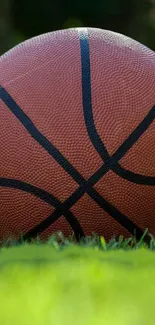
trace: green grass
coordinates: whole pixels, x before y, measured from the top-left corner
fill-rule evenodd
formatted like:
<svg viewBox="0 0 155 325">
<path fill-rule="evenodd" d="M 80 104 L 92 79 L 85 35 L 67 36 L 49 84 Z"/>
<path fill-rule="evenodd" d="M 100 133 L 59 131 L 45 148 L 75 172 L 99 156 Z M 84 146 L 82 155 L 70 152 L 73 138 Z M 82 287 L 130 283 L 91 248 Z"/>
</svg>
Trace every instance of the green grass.
<svg viewBox="0 0 155 325">
<path fill-rule="evenodd" d="M 155 321 L 155 242 L 153 238 L 149 248 L 144 244 L 143 239 L 138 243 L 132 239 L 124 240 L 121 236 L 118 241 L 112 240 L 108 243 L 105 243 L 104 238 L 88 238 L 77 246 L 72 239 L 64 239 L 60 233 L 59 235 L 50 238 L 46 244 L 41 243 L 39 239 L 33 244 L 23 243 L 21 246 L 11 241 L 11 247 L 6 247 L 6 241 L 0 251 L 0 325 L 7 325 L 84 325 L 154 325 Z"/>
</svg>

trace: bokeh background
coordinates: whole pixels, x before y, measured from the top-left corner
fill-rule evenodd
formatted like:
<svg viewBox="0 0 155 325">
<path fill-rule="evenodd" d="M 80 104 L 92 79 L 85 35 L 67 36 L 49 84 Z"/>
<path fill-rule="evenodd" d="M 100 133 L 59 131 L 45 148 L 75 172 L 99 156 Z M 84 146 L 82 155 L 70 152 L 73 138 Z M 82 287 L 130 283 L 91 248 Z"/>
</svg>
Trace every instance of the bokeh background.
<svg viewBox="0 0 155 325">
<path fill-rule="evenodd" d="M 55 30 L 78 26 L 86 26 L 107 29 L 122 33 L 135 39 L 155 50 L 155 0 L 0 0 L 0 54 L 2 54 L 10 48 L 24 40 L 32 37 L 36 35 Z"/>
</svg>

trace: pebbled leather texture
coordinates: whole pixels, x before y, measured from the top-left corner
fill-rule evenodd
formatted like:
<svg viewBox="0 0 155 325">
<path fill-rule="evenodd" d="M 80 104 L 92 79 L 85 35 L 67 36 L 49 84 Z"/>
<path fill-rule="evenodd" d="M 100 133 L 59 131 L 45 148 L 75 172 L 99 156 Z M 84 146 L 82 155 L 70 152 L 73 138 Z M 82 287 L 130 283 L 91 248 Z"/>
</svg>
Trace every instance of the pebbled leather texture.
<svg viewBox="0 0 155 325">
<path fill-rule="evenodd" d="M 26 240 L 39 234 L 44 239 L 52 233 L 61 230 L 66 236 L 74 232 L 77 239 L 84 235 L 90 235 L 94 232 L 108 239 L 121 234 L 128 237 L 136 232 L 138 239 L 147 227 L 150 233 L 155 234 L 155 148 L 154 141 L 155 93 L 154 89 L 155 81 L 155 53 L 139 43 L 125 36 L 109 31 L 90 28 L 75 28 L 45 34 L 31 39 L 17 46 L 0 57 L 0 214 L 0 239 L 11 237 L 18 239 L 22 233 Z"/>
</svg>

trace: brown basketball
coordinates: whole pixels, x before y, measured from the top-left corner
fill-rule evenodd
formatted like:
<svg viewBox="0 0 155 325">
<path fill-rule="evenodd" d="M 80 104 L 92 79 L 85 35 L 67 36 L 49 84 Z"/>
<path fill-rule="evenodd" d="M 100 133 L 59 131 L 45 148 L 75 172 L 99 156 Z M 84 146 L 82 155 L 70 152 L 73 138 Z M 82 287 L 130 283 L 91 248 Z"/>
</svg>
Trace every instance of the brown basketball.
<svg viewBox="0 0 155 325">
<path fill-rule="evenodd" d="M 89 28 L 76 28 L 45 34 L 31 39 L 15 47 L 0 58 L 0 215 L 0 240 L 10 237 L 19 239 L 22 234 L 25 239 L 35 238 L 38 234 L 42 238 L 46 238 L 54 232 L 61 231 L 67 236 L 74 233 L 77 238 L 94 233 L 105 236 L 107 240 L 114 236 L 122 235 L 129 236 L 136 234 L 138 240 L 142 235 L 144 230 L 148 227 L 149 233 L 155 234 L 155 120 L 155 53 L 149 49 L 135 41 L 122 35 L 108 31 Z"/>
</svg>

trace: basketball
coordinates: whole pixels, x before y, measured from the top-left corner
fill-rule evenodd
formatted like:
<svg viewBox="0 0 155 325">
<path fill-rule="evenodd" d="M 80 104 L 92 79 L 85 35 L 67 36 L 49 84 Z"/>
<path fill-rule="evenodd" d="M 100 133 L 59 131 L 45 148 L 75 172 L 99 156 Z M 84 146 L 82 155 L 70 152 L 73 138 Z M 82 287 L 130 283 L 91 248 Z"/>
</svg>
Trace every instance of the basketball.
<svg viewBox="0 0 155 325">
<path fill-rule="evenodd" d="M 140 239 L 144 231 L 148 228 L 147 239 L 151 234 L 155 236 L 155 140 L 155 53 L 143 45 L 123 35 L 114 32 L 92 28 L 73 28 L 44 34 L 21 43 L 0 57 L 0 240 L 12 237 L 17 240 L 22 236 L 26 241 L 39 236 L 44 240 L 54 233 L 61 231 L 65 236 L 74 235 L 77 240 L 85 236 L 95 234 L 104 236 L 106 240 L 122 235 L 126 237 L 135 236 Z"/>
</svg>

